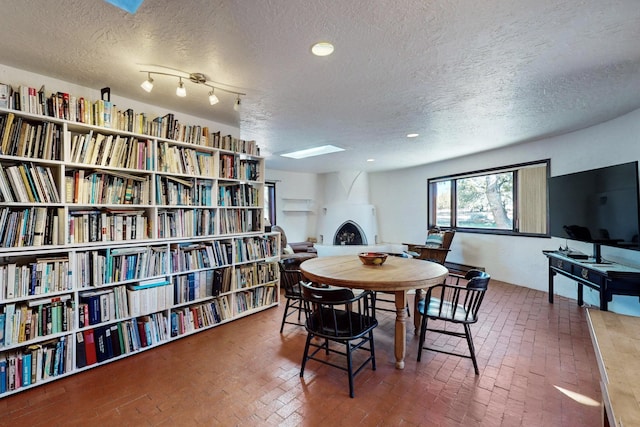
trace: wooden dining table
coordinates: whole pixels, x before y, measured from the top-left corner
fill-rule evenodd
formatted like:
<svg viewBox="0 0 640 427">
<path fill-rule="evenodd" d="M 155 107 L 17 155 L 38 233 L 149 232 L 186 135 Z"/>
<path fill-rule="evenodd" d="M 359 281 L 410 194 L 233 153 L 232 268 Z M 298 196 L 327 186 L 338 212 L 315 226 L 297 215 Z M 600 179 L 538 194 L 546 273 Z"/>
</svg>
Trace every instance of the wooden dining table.
<svg viewBox="0 0 640 427">
<path fill-rule="evenodd" d="M 387 292 L 395 295 L 396 318 L 395 323 L 395 367 L 403 370 L 406 350 L 407 294 L 409 290 L 421 290 L 443 282 L 449 271 L 441 264 L 423 260 L 390 256 L 386 260 L 382 265 L 364 265 L 356 255 L 322 257 L 306 260 L 300 264 L 300 269 L 306 278 L 314 282 L 330 285 L 367 290 Z M 414 327 L 419 330 L 420 317 L 414 307 Z M 417 307 L 420 291 L 416 296 L 414 306 Z"/>
</svg>

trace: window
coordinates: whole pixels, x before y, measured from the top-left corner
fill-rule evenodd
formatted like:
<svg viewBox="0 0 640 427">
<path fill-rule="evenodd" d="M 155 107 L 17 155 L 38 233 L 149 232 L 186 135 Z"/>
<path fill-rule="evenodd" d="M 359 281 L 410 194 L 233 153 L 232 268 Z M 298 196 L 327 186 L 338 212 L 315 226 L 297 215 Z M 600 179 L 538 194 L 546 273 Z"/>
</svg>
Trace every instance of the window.
<svg viewBox="0 0 640 427">
<path fill-rule="evenodd" d="M 275 202 L 276 198 L 275 194 L 276 188 L 276 182 L 265 182 L 264 189 L 264 214 L 265 224 L 276 225 L 276 213 Z"/>
<path fill-rule="evenodd" d="M 429 215 L 429 228 L 436 226 L 447 228 L 454 228 L 463 231 L 501 234 L 538 235 L 548 235 L 547 202 L 547 184 L 549 169 L 549 160 L 430 179 L 428 183 Z"/>
</svg>

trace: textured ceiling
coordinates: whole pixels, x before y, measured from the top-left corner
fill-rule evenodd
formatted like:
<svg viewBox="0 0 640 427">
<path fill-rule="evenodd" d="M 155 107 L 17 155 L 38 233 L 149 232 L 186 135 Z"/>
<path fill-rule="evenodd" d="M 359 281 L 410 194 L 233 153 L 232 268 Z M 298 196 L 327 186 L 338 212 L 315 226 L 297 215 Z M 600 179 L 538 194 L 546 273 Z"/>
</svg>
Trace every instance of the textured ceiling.
<svg viewBox="0 0 640 427">
<path fill-rule="evenodd" d="M 242 139 L 255 139 L 268 155 L 266 167 L 293 171 L 330 172 L 343 169 L 373 171 L 407 167 L 560 134 L 606 121 L 640 107 L 640 0 L 482 0 L 199 0 L 145 0 L 134 16 L 100 0 L 30 0 L 26 2 L 0 0 L 0 63 L 95 88 L 109 86 L 115 94 L 240 127 Z M 187 84 L 188 98 L 175 97 L 175 81 L 158 76 L 153 93 L 147 94 L 138 87 L 145 76 L 139 71 L 155 64 L 204 75 L 246 94 L 241 112 L 232 111 L 233 97 L 219 93 L 220 104 L 209 106 L 206 88 Z M 348 151 L 304 160 L 284 159 L 278 153 L 328 143 L 340 146 Z M 311 44 L 327 39 L 337 46 L 334 55 L 320 59 L 309 54 Z M 413 140 L 405 137 L 411 132 L 421 134 Z"/>
</svg>

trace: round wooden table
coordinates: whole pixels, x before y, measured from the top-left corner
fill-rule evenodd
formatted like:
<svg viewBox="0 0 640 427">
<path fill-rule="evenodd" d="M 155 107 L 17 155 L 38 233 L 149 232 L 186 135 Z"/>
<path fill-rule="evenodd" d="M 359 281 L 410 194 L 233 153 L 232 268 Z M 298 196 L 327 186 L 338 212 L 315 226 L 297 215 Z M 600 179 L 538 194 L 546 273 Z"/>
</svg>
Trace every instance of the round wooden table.
<svg viewBox="0 0 640 427">
<path fill-rule="evenodd" d="M 395 346 L 396 368 L 403 369 L 406 350 L 406 324 L 407 316 L 405 308 L 407 303 L 407 291 L 413 289 L 420 290 L 443 282 L 449 271 L 442 265 L 432 262 L 422 260 L 389 256 L 384 264 L 377 266 L 369 266 L 362 264 L 357 255 L 340 256 L 320 257 L 304 261 L 300 264 L 300 268 L 305 277 L 312 281 L 329 285 L 393 293 L 395 294 L 396 317 L 395 330 Z M 414 325 L 419 328 L 419 316 L 414 307 Z M 416 307 L 419 296 L 416 294 Z"/>
</svg>

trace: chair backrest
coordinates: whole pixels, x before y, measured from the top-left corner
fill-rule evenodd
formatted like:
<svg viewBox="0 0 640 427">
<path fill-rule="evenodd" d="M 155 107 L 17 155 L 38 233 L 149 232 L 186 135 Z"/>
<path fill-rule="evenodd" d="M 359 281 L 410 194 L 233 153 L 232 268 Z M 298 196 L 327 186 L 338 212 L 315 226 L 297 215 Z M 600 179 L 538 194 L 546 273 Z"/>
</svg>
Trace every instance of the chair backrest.
<svg viewBox="0 0 640 427">
<path fill-rule="evenodd" d="M 299 260 L 290 258 L 288 259 L 283 259 L 279 261 L 280 275 L 280 282 L 285 291 L 285 296 L 290 297 L 300 297 L 300 284 L 305 282 L 305 278 L 299 269 Z"/>
<path fill-rule="evenodd" d="M 475 323 L 477 320 L 477 315 L 485 295 L 488 285 L 490 279 L 490 275 L 483 271 L 477 270 L 471 270 L 464 276 L 468 281 L 466 286 L 448 285 L 444 284 L 430 288 L 427 301 L 431 300 L 431 291 L 440 288 L 441 296 L 436 300 L 438 304 L 429 307 L 429 316 L 451 321 L 463 323 Z"/>
<path fill-rule="evenodd" d="M 455 233 L 455 229 L 450 229 L 443 231 L 438 228 L 433 228 L 428 231 L 427 238 L 425 243 L 426 245 L 446 249 L 450 249 L 451 244 Z"/>
<path fill-rule="evenodd" d="M 465 279 L 469 281 L 466 286 L 469 289 L 473 289 L 486 290 L 490 279 L 490 275 L 484 271 L 478 270 L 469 270 L 465 275 Z"/>
<path fill-rule="evenodd" d="M 332 287 L 317 287 L 303 282 L 301 286 L 302 298 L 305 306 L 306 322 L 306 327 L 308 331 L 325 338 L 351 339 L 356 338 L 377 325 L 377 321 L 375 317 L 375 300 L 373 292 L 365 291 L 356 296 L 351 289 Z"/>
<path fill-rule="evenodd" d="M 451 229 L 443 232 L 443 241 L 442 248 L 446 249 L 450 249 L 451 244 L 453 239 L 455 235 L 455 229 Z"/>
</svg>

